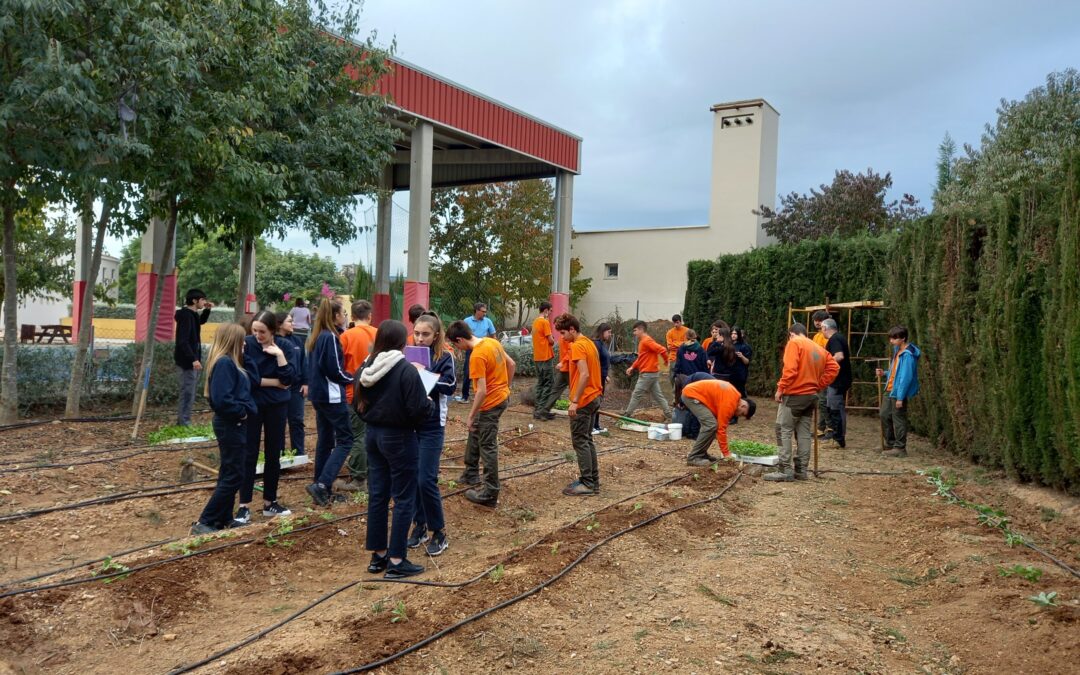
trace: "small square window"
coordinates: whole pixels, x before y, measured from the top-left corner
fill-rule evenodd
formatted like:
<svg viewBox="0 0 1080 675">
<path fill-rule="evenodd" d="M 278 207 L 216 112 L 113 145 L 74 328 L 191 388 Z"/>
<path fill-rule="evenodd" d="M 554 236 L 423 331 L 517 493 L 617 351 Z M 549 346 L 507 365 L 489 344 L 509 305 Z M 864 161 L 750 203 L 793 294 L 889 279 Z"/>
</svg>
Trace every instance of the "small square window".
<svg viewBox="0 0 1080 675">
<path fill-rule="evenodd" d="M 604 267 L 605 279 L 617 279 L 619 275 L 619 263 L 606 263 Z"/>
</svg>

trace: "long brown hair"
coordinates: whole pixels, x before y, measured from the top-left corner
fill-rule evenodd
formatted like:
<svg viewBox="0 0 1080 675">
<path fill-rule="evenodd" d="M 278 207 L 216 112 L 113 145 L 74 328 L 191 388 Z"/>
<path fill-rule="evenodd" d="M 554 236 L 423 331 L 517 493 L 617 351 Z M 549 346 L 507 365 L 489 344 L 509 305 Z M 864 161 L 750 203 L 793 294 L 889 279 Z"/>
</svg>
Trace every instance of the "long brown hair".
<svg viewBox="0 0 1080 675">
<path fill-rule="evenodd" d="M 325 330 L 336 333 L 337 328 L 334 322 L 334 316 L 342 312 L 343 305 L 339 300 L 324 299 L 319 305 L 312 325 L 310 334 L 306 343 L 306 351 L 312 351 L 320 333 Z"/>
<path fill-rule="evenodd" d="M 204 396 L 209 397 L 209 386 L 211 373 L 219 360 L 223 358 L 230 358 L 239 369 L 243 370 L 243 354 L 246 332 L 243 326 L 237 323 L 226 323 L 219 326 L 215 334 L 208 358 L 206 369 L 206 376 L 204 386 Z"/>
<path fill-rule="evenodd" d="M 435 335 L 434 339 L 431 346 L 437 359 L 444 353 L 449 351 L 442 328 L 441 321 L 437 315 L 425 313 L 417 317 L 413 324 L 424 323 L 430 325 Z"/>
</svg>

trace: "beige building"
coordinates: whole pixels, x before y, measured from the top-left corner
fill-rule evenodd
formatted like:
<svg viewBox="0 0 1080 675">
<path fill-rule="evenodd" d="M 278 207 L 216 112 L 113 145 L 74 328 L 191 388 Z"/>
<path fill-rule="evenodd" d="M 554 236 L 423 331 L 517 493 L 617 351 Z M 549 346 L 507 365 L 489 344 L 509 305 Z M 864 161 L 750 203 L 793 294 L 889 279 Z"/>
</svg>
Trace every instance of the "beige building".
<svg viewBox="0 0 1080 675">
<path fill-rule="evenodd" d="M 666 318 L 682 311 L 687 283 L 687 264 L 690 260 L 713 259 L 723 254 L 743 252 L 772 242 L 762 228 L 762 218 L 752 212 L 762 205 L 774 206 L 775 202 L 778 125 L 779 112 L 762 99 L 712 105 L 713 121 L 712 160 L 709 217 L 708 224 L 676 227 L 595 231 L 576 231 L 571 245 L 573 254 L 583 265 L 582 276 L 593 278 L 591 288 L 577 308 L 584 321 L 594 323 L 616 312 L 624 319 L 637 317 L 646 320 Z"/>
</svg>

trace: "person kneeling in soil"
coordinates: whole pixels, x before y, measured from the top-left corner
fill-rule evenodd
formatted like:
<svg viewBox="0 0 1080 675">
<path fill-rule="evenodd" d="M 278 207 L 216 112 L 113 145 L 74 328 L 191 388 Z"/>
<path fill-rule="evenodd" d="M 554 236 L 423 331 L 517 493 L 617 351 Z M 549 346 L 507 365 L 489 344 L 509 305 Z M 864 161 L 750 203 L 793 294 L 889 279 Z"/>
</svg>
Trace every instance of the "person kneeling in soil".
<svg viewBox="0 0 1080 675">
<path fill-rule="evenodd" d="M 345 360 L 342 346 L 335 328 L 344 317 L 342 302 L 326 298 L 319 305 L 307 344 L 310 355 L 308 362 L 310 388 L 308 394 L 315 412 L 318 437 L 315 451 L 314 481 L 305 488 L 316 504 L 323 507 L 330 505 L 332 498 L 331 489 L 354 444 L 354 436 L 351 428 L 349 407 L 346 401 L 346 390 L 354 385 L 354 377 L 345 370 Z"/>
<path fill-rule="evenodd" d="M 470 352 L 469 371 L 475 393 L 466 422 L 468 437 L 464 460 L 465 469 L 458 482 L 471 486 L 480 485 L 479 464 L 483 460 L 483 484 L 481 488 L 467 490 L 464 495 L 469 501 L 483 506 L 496 507 L 500 488 L 498 472 L 498 433 L 499 421 L 506 408 L 516 364 L 506 353 L 498 340 L 474 337 L 465 321 L 455 321 L 448 327 L 447 338 L 457 351 Z"/>
<path fill-rule="evenodd" d="M 599 489 L 599 475 L 596 451 L 591 432 L 593 416 L 600 406 L 602 390 L 601 370 L 598 350 L 591 340 L 580 334 L 580 324 L 577 318 L 570 314 L 561 314 L 555 321 L 555 327 L 565 341 L 570 344 L 570 376 L 569 410 L 571 438 L 579 467 L 579 478 L 564 489 L 562 494 L 570 496 L 586 496 L 598 494 Z"/>
<path fill-rule="evenodd" d="M 385 570 L 385 578 L 401 578 L 421 574 L 425 569 L 406 558 L 408 534 L 416 506 L 418 455 L 417 429 L 431 416 L 434 407 L 417 370 L 405 359 L 402 351 L 406 343 L 407 329 L 400 321 L 384 320 L 378 328 L 371 354 L 357 373 L 354 404 L 367 426 L 365 440 L 368 464 L 369 498 L 367 516 L 366 549 L 373 551 L 367 570 L 373 574 Z M 388 546 L 387 521 L 391 496 L 394 506 Z"/>
<path fill-rule="evenodd" d="M 204 392 L 214 413 L 212 423 L 219 449 L 220 465 L 215 489 L 198 520 L 191 528 L 191 534 L 198 535 L 247 524 L 233 519 L 232 512 L 234 501 L 243 479 L 247 439 L 247 417 L 257 414 L 257 408 L 251 393 L 251 376 L 243 367 L 243 358 L 245 331 L 239 324 L 223 324 L 217 330 L 206 367 L 207 377 Z"/>
<path fill-rule="evenodd" d="M 408 548 L 417 548 L 427 542 L 426 553 L 431 556 L 438 556 L 447 549 L 448 543 L 445 531 L 445 520 L 438 480 L 441 453 L 443 448 L 449 401 L 455 391 L 456 379 L 453 355 L 447 347 L 439 318 L 433 314 L 424 313 L 415 318 L 413 336 L 414 345 L 428 347 L 430 364 L 426 370 L 439 376 L 439 381 L 431 388 L 430 397 L 434 404 L 432 412 L 424 423 L 417 430 L 419 453 L 417 493 L 418 504 L 415 512 L 413 530 L 407 542 Z M 413 363 L 418 370 L 425 370 L 423 364 Z"/>
<path fill-rule="evenodd" d="M 692 376 L 682 390 L 682 401 L 700 423 L 700 430 L 687 460 L 688 465 L 698 467 L 708 466 L 719 459 L 706 452 L 715 438 L 725 459 L 730 456 L 726 431 L 732 417 L 740 416 L 750 420 L 756 411 L 756 405 L 753 400 L 742 398 L 737 388 L 728 382 L 716 379 L 707 373 L 699 373 Z"/>
</svg>

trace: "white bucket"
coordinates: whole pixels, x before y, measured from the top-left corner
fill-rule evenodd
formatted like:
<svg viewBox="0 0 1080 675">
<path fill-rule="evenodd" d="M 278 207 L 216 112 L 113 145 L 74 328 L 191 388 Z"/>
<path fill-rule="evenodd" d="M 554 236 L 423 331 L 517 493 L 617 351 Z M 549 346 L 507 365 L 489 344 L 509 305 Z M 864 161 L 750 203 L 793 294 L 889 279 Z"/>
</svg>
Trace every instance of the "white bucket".
<svg viewBox="0 0 1080 675">
<path fill-rule="evenodd" d="M 666 435 L 666 431 L 664 427 L 660 425 L 653 425 L 648 428 L 647 436 L 649 440 L 662 440 L 661 433 Z"/>
<path fill-rule="evenodd" d="M 682 424 L 678 423 L 671 423 L 667 425 L 670 436 L 670 440 L 680 440 L 682 437 Z"/>
</svg>

